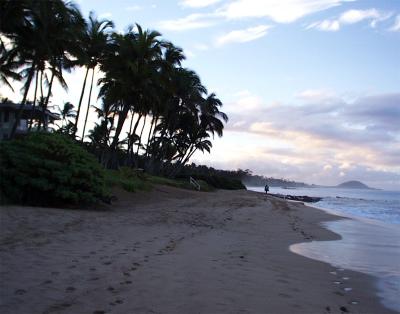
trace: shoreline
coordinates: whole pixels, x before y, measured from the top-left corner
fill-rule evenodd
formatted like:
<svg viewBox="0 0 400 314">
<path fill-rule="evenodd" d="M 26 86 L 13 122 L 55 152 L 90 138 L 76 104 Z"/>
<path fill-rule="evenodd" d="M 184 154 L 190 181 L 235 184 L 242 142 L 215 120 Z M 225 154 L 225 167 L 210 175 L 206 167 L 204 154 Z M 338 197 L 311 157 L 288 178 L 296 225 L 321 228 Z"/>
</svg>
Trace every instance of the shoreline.
<svg viewBox="0 0 400 314">
<path fill-rule="evenodd" d="M 2 313 L 234 313 L 341 313 L 346 310 L 352 313 L 395 313 L 379 303 L 373 277 L 349 270 L 339 270 L 326 263 L 304 257 L 289 250 L 290 245 L 303 242 L 338 240 L 341 236 L 321 227 L 320 222 L 342 219 L 315 208 L 278 199 L 251 191 L 193 192 L 159 185 L 153 192 L 129 193 L 117 190 L 118 200 L 111 211 L 85 211 L 22 207 L 0 207 L 2 224 L 1 239 L 1 280 L 8 283 L 0 288 L 0 309 Z M 352 290 L 346 291 L 336 285 L 333 271 L 349 278 Z"/>
</svg>

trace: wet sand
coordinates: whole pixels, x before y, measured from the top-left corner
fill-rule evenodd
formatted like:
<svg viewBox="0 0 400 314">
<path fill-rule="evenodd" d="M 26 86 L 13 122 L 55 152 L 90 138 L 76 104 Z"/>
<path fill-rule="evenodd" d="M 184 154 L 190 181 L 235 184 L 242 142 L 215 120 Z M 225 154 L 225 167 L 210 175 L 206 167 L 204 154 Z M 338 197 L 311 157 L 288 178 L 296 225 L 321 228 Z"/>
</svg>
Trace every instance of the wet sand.
<svg viewBox="0 0 400 314">
<path fill-rule="evenodd" d="M 0 267 L 0 313 L 230 313 L 394 313 L 382 306 L 377 297 L 372 278 L 364 274 L 335 268 L 328 264 L 303 257 L 289 251 L 290 244 L 314 240 L 339 240 L 338 235 L 321 227 L 320 222 L 339 218 L 313 208 L 248 191 L 195 192 L 160 186 L 153 191 L 133 194 L 117 190 L 118 201 L 107 210 L 73 210 L 9 206 L 1 208 Z M 344 287 L 335 283 L 338 276 L 349 278 Z"/>
</svg>

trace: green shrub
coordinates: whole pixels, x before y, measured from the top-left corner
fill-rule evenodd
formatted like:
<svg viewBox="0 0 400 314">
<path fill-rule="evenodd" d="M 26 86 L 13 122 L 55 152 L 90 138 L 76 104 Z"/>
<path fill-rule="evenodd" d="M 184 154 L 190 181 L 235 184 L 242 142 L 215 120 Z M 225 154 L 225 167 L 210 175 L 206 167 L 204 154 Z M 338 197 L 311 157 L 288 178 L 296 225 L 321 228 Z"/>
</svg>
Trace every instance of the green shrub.
<svg viewBox="0 0 400 314">
<path fill-rule="evenodd" d="M 129 192 L 135 192 L 139 190 L 150 190 L 151 186 L 145 179 L 144 174 L 138 172 L 133 169 L 126 167 L 122 167 L 118 170 L 106 170 L 106 182 L 107 186 L 114 187 L 120 187 Z"/>
<path fill-rule="evenodd" d="M 106 197 L 103 170 L 94 157 L 69 138 L 61 134 L 47 133 L 32 133 L 26 137 L 8 142 L 0 143 L 0 190 L 2 195 L 12 202 L 24 204 L 49 206 L 69 204 L 73 205 L 93 203 Z"/>
</svg>

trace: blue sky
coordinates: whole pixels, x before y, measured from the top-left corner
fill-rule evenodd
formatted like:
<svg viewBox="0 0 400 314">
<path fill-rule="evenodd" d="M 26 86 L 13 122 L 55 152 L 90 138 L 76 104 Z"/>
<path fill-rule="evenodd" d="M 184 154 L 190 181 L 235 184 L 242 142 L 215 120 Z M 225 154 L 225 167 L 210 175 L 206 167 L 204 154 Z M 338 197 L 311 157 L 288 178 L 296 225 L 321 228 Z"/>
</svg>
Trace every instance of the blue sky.
<svg viewBox="0 0 400 314">
<path fill-rule="evenodd" d="M 248 168 L 259 174 L 321 184 L 336 184 L 346 180 L 360 180 L 372 186 L 400 190 L 400 0 L 394 0 L 263 0 L 80 0 L 76 2 L 86 16 L 93 9 L 99 17 L 113 19 L 117 31 L 123 31 L 127 26 L 136 22 L 146 28 L 159 30 L 166 39 L 183 48 L 187 56 L 184 65 L 199 73 L 209 92 L 216 92 L 230 118 L 223 138 L 214 140 L 214 147 L 210 155 L 195 154 L 194 161 L 225 169 Z M 56 91 L 59 100 L 77 102 L 82 79 L 82 71 L 78 70 L 70 76 L 68 94 L 60 89 Z"/>
</svg>

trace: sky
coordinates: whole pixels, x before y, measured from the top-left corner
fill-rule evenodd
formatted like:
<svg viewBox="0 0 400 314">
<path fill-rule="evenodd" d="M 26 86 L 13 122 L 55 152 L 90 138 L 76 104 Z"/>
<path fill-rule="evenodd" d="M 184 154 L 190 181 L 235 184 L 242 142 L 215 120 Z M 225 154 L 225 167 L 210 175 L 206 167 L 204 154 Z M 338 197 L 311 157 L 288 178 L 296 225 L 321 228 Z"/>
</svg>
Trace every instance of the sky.
<svg viewBox="0 0 400 314">
<path fill-rule="evenodd" d="M 138 22 L 143 28 L 159 30 L 164 38 L 183 48 L 187 58 L 183 66 L 196 70 L 210 93 L 214 91 L 224 104 L 223 109 L 230 118 L 222 138 L 215 138 L 211 154 L 195 153 L 193 162 L 223 169 L 250 169 L 256 174 L 317 184 L 334 185 L 350 180 L 359 180 L 373 187 L 400 190 L 400 0 L 146 0 L 80 0 L 76 2 L 86 17 L 92 9 L 99 17 L 113 20 L 117 31 L 124 31 L 128 26 Z M 77 70 L 67 76 L 68 93 L 56 86 L 53 98 L 60 102 L 68 101 L 77 104 L 83 79 L 83 70 Z M 1 94 L 13 98 L 17 97 L 1 87 Z"/>
</svg>

